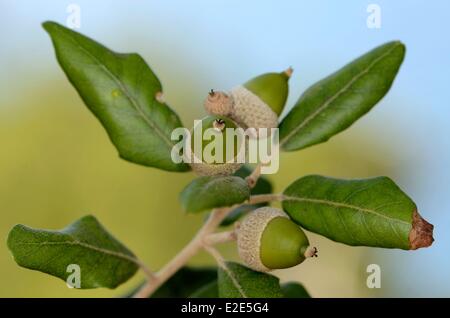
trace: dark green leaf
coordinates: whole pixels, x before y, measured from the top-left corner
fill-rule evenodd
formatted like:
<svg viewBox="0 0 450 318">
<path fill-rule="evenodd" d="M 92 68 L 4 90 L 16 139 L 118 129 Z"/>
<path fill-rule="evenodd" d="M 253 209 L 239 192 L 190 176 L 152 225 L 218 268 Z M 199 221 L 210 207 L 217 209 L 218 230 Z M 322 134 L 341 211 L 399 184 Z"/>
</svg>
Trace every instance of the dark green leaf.
<svg viewBox="0 0 450 318">
<path fill-rule="evenodd" d="M 203 286 L 193 293 L 190 297 L 191 298 L 217 298 L 219 297 L 218 292 L 218 284 L 217 280 L 215 280 Z"/>
<path fill-rule="evenodd" d="M 298 179 L 284 191 L 285 199 L 283 207 L 293 220 L 308 230 L 325 236 L 335 241 L 356 246 L 369 246 L 389 248 L 414 249 L 431 245 L 433 240 L 432 235 L 433 226 L 421 218 L 414 203 L 393 181 L 386 177 L 358 180 L 344 180 L 312 175 Z"/>
<path fill-rule="evenodd" d="M 77 264 L 80 269 L 80 287 L 84 289 L 102 287 L 114 288 L 128 280 L 138 269 L 137 260 L 134 254 L 107 232 L 99 222 L 92 216 L 86 216 L 59 231 L 34 229 L 23 225 L 17 225 L 9 232 L 7 244 L 19 266 L 40 271 L 60 278 L 66 281 L 71 272 L 67 272 L 69 264 Z"/>
<path fill-rule="evenodd" d="M 114 52 L 91 39 L 53 22 L 46 22 L 42 25 L 52 38 L 58 61 L 70 81 L 76 89 L 86 105 L 101 122 L 122 158 L 135 163 L 171 171 L 184 171 L 189 170 L 189 166 L 185 164 L 175 164 L 171 158 L 171 152 L 176 141 L 171 141 L 171 132 L 178 127 L 182 127 L 182 123 L 176 113 L 161 101 L 162 87 L 158 79 L 143 59 L 137 54 L 122 54 Z"/>
<path fill-rule="evenodd" d="M 260 207 L 268 205 L 266 203 L 262 203 L 260 204 L 246 204 L 238 207 L 228 214 L 226 218 L 222 222 L 220 226 L 229 226 L 235 222 L 247 213 Z M 251 195 L 255 195 L 272 193 L 272 185 L 269 180 L 262 176 L 258 180 L 256 184 L 251 190 Z M 247 166 L 243 166 L 234 174 L 244 179 L 251 174 L 252 170 Z"/>
<path fill-rule="evenodd" d="M 209 176 L 201 177 L 194 180 L 184 188 L 180 195 L 180 199 L 183 207 L 187 212 L 194 213 L 214 208 L 230 206 L 243 202 L 249 198 L 250 192 L 248 185 L 242 178 L 234 176 L 219 177 Z"/>
<path fill-rule="evenodd" d="M 154 292 L 151 298 L 186 298 L 201 290 L 202 288 L 207 286 L 211 283 L 217 281 L 217 269 L 212 267 L 196 268 L 187 266 L 183 267 L 170 278 L 160 287 Z M 138 286 L 121 297 L 127 298 L 131 297 L 142 287 L 145 282 L 143 282 Z"/>
<path fill-rule="evenodd" d="M 230 262 L 225 262 L 225 268 L 219 267 L 218 273 L 219 295 L 222 298 L 279 298 L 283 297 L 279 283 L 279 279 L 272 275 L 254 271 L 246 267 L 236 263 Z"/>
<path fill-rule="evenodd" d="M 183 267 L 155 292 L 152 296 L 152 298 L 186 298 L 193 294 L 206 285 L 217 280 L 217 269 L 211 267 L 201 268 Z"/>
<path fill-rule="evenodd" d="M 280 124 L 280 145 L 283 150 L 290 151 L 301 149 L 327 140 L 334 135 L 344 130 L 366 113 L 388 92 L 404 58 L 405 48 L 401 42 L 395 41 L 380 46 L 360 57 L 333 74 L 323 79 L 305 91 L 292 109 Z"/>
<path fill-rule="evenodd" d="M 312 298 L 302 284 L 295 282 L 289 282 L 281 285 L 281 289 L 283 294 L 285 298 Z"/>
</svg>

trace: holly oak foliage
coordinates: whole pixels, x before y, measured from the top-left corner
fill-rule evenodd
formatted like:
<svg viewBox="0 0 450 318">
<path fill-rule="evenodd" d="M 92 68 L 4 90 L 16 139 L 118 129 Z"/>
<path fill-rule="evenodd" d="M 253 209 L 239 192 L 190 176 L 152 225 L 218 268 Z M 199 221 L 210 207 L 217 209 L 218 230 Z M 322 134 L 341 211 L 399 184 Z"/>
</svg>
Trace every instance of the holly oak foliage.
<svg viewBox="0 0 450 318">
<path fill-rule="evenodd" d="M 186 163 L 175 164 L 171 159 L 171 149 L 178 142 L 170 140 L 171 132 L 182 125 L 180 118 L 163 100 L 161 82 L 139 54 L 118 53 L 81 34 L 53 22 L 46 22 L 42 25 L 51 38 L 59 64 L 87 107 L 102 124 L 121 158 L 142 165 L 170 171 L 181 172 L 191 170 Z M 417 206 L 390 178 L 384 177 L 362 180 L 344 180 L 312 175 L 295 180 L 284 192 L 283 208 L 296 223 L 308 230 L 345 244 L 391 248 L 412 249 L 411 236 L 417 226 Z M 283 151 L 295 151 L 323 142 L 348 127 L 372 108 L 389 90 L 404 58 L 405 47 L 399 40 L 382 45 L 361 56 L 334 73 L 313 85 L 303 93 L 287 116 L 280 123 L 280 144 Z M 18 224 L 10 231 L 7 243 L 18 265 L 43 272 L 66 280 L 69 274 L 66 269 L 69 264 L 78 264 L 82 270 L 81 288 L 116 287 L 131 278 L 139 267 L 139 262 L 133 253 L 113 236 L 92 216 L 85 216 L 61 230 L 41 230 Z M 183 267 L 154 293 L 154 297 L 311 297 L 302 285 L 295 282 L 280 284 L 278 278 L 270 274 L 257 272 L 237 263 L 225 262 L 217 268 L 195 268 Z M 243 179 L 252 172 L 247 166 L 232 176 L 197 178 L 187 185 L 180 195 L 181 205 L 189 213 L 207 212 L 214 208 L 240 205 L 223 221 L 222 226 L 231 225 L 243 215 L 260 206 L 245 203 L 251 195 L 272 193 L 272 186 L 267 179 L 261 178 L 252 190 Z"/>
</svg>

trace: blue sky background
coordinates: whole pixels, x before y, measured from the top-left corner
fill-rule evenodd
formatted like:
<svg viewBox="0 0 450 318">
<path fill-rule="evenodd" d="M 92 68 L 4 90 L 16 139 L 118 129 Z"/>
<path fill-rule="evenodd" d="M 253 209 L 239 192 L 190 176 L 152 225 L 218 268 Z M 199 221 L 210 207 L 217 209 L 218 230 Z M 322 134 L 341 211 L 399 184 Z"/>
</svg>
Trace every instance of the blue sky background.
<svg viewBox="0 0 450 318">
<path fill-rule="evenodd" d="M 177 109 L 183 108 L 189 121 L 195 116 L 188 111 L 201 104 L 202 96 L 211 88 L 228 88 L 262 72 L 284 69 L 289 66 L 295 68 L 288 105 L 292 106 L 302 90 L 359 55 L 386 41 L 400 40 L 406 44 L 407 50 L 406 58 L 392 89 L 374 112 L 355 126 L 356 132 L 368 134 L 386 149 L 389 167 L 396 171 L 396 181 L 415 199 L 423 216 L 435 224 L 435 243 L 432 248 L 423 251 L 407 252 L 377 250 L 368 257 L 386 259 L 384 277 L 397 283 L 382 291 L 386 296 L 450 296 L 450 202 L 450 80 L 450 42 L 447 37 L 450 30 L 450 1 L 357 1 L 142 1 L 45 1 L 1 0 L 0 5 L 0 114 L 25 112 L 28 105 L 13 103 L 17 96 L 34 89 L 40 89 L 46 80 L 64 79 L 56 63 L 49 39 L 40 26 L 44 20 L 54 20 L 64 24 L 67 18 L 66 7 L 71 3 L 78 3 L 81 9 L 81 32 L 118 51 L 133 51 L 141 53 L 158 75 L 164 86 L 166 98 Z M 366 25 L 367 7 L 371 2 L 381 6 L 381 29 L 369 29 Z M 396 263 L 395 271 L 389 270 L 389 263 Z"/>
</svg>

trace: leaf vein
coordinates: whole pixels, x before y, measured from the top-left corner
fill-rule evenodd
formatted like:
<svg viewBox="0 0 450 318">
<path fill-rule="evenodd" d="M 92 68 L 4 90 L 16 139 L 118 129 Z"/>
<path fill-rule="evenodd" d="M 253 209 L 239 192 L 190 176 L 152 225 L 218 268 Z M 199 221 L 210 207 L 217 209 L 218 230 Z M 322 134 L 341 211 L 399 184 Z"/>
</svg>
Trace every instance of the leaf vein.
<svg viewBox="0 0 450 318">
<path fill-rule="evenodd" d="M 112 71 L 103 64 L 90 52 L 85 48 L 83 46 L 77 39 L 70 37 L 70 39 L 74 41 L 80 49 L 88 55 L 100 68 L 104 70 L 107 75 L 117 84 L 124 93 L 127 98 L 133 106 L 133 107 L 142 117 L 149 126 L 154 129 L 156 133 L 160 136 L 169 147 L 170 149 L 173 145 L 172 142 L 166 136 L 155 123 L 153 123 L 151 119 L 147 117 L 140 104 L 136 101 L 128 90 L 126 86 L 122 83 Z M 113 52 L 114 56 L 116 54 Z"/>
<path fill-rule="evenodd" d="M 349 82 L 335 94 L 329 98 L 314 112 L 308 116 L 297 126 L 280 141 L 280 146 L 283 146 L 290 138 L 304 127 L 319 115 L 326 109 L 330 106 L 332 102 L 338 98 L 343 94 L 361 77 L 366 74 L 380 61 L 390 54 L 399 44 L 395 45 L 389 50 L 377 58 L 373 61 L 363 70 L 352 78 L 351 78 Z"/>
<path fill-rule="evenodd" d="M 100 253 L 109 255 L 124 259 L 128 261 L 132 262 L 138 265 L 140 265 L 136 258 L 130 256 L 119 252 L 109 250 L 102 248 L 76 240 L 72 241 L 68 241 L 58 242 L 51 241 L 35 242 L 20 242 L 16 244 L 19 245 L 36 245 L 40 246 L 51 245 L 72 245 L 79 246 L 96 251 Z"/>
<path fill-rule="evenodd" d="M 238 281 L 234 276 L 232 272 L 229 269 L 225 262 L 222 266 L 222 268 L 229 277 L 231 281 L 243 298 L 248 298 L 248 297 L 245 293 L 242 287 Z"/>
<path fill-rule="evenodd" d="M 377 212 L 377 211 L 365 208 L 359 207 L 354 205 L 343 203 L 328 200 L 311 198 L 297 197 L 285 196 L 284 195 L 283 200 L 315 203 L 319 204 L 323 204 L 336 207 L 339 207 L 351 209 L 376 215 L 376 216 L 390 220 L 399 223 L 410 225 L 408 222 L 401 220 L 396 219 L 383 214 Z"/>
<path fill-rule="evenodd" d="M 362 223 L 366 229 L 367 233 L 373 238 L 376 244 L 378 244 L 379 240 L 378 239 L 372 232 L 370 229 L 370 228 L 367 223 L 366 216 L 366 214 L 360 212 Z"/>
</svg>

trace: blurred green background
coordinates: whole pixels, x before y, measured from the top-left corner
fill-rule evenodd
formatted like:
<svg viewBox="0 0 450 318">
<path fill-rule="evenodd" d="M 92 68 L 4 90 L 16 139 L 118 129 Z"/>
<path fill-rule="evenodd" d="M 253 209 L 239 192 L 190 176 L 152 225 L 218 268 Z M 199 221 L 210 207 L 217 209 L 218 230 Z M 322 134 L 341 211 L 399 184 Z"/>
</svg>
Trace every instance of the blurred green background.
<svg viewBox="0 0 450 318">
<path fill-rule="evenodd" d="M 56 278 L 21 268 L 15 264 L 5 244 L 7 233 L 14 224 L 21 223 L 40 228 L 59 229 L 85 214 L 93 214 L 118 238 L 154 269 L 158 269 L 183 247 L 202 223 L 203 216 L 184 214 L 179 206 L 178 193 L 195 176 L 191 173 L 177 174 L 139 166 L 119 159 L 104 130 L 86 108 L 57 65 L 51 42 L 39 24 L 47 19 L 66 23 L 68 5 L 75 2 L 81 9 L 81 32 L 119 52 L 140 52 L 163 82 L 166 100 L 179 114 L 187 126 L 203 115 L 202 100 L 210 88 L 229 88 L 263 72 L 281 70 L 290 65 L 295 69 L 287 108 L 291 107 L 302 91 L 315 82 L 371 48 L 389 40 L 400 39 L 408 46 L 406 59 L 392 90 L 373 111 L 349 129 L 323 144 L 298 152 L 282 154 L 279 174 L 269 176 L 278 192 L 304 174 L 315 173 L 338 177 L 359 178 L 381 175 L 390 176 L 415 200 L 423 217 L 435 225 L 435 242 L 432 247 L 414 252 L 348 247 L 311 234 L 310 239 L 319 249 L 320 257 L 288 270 L 274 272 L 284 280 L 300 280 L 315 297 L 434 296 L 450 296 L 449 251 L 450 235 L 446 229 L 450 220 L 448 212 L 450 111 L 448 106 L 449 42 L 440 38 L 448 29 L 449 3 L 444 1 L 376 1 L 382 11 L 382 29 L 369 29 L 366 25 L 368 1 L 316 1 L 312 4 L 305 1 L 116 1 L 47 1 L 1 0 L 0 5 L 0 171 L 0 263 L 1 297 L 104 297 L 116 296 L 134 287 L 143 277 L 140 273 L 117 290 L 72 290 Z M 366 267 L 374 262 L 382 269 L 382 288 L 373 290 L 366 287 Z M 200 254 L 191 261 L 192 265 L 214 264 L 206 254 Z M 236 259 L 236 249 L 231 245 L 223 247 L 225 256 Z"/>
</svg>

